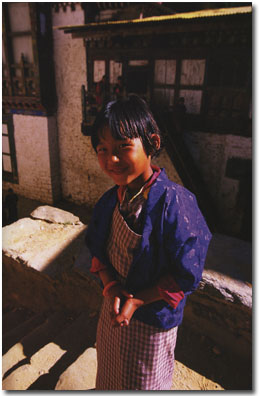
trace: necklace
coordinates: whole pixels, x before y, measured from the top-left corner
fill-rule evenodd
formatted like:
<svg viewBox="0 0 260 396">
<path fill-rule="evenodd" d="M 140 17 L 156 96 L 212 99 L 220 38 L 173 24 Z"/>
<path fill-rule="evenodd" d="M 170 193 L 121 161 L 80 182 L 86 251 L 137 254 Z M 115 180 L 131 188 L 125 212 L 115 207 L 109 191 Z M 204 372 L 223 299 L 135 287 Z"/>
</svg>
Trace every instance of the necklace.
<svg viewBox="0 0 260 396">
<path fill-rule="evenodd" d="M 145 188 L 147 184 L 151 179 L 153 175 L 153 172 L 152 175 L 148 178 L 140 189 L 137 193 L 133 192 L 127 187 L 124 194 L 122 202 L 124 202 L 125 199 L 125 197 L 128 202 L 129 203 L 130 203 L 138 196 L 142 193 Z"/>
</svg>

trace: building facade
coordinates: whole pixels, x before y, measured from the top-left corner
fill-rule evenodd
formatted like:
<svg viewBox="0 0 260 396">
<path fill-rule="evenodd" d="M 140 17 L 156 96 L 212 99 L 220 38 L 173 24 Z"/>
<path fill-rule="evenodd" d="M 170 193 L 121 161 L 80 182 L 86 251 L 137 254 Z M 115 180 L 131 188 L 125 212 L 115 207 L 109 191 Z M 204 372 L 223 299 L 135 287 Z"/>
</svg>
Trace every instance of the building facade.
<svg viewBox="0 0 260 396">
<path fill-rule="evenodd" d="M 132 92 L 136 92 L 147 100 L 152 108 L 164 135 L 165 147 L 160 157 L 156 160 L 158 165 L 164 167 L 171 179 L 194 191 L 206 217 L 213 213 L 212 223 L 217 231 L 240 237 L 244 239 L 250 239 L 251 226 L 252 174 L 252 116 L 251 112 L 252 11 L 249 3 L 245 7 L 177 14 L 168 13 L 153 18 L 154 9 L 150 9 L 151 17 L 143 17 L 139 9 L 139 18 L 123 20 L 129 13 L 126 8 L 110 8 L 102 9 L 98 2 L 96 12 L 80 3 L 4 3 L 3 10 L 4 22 L 3 65 L 3 189 L 12 187 L 14 191 L 27 197 L 51 204 L 63 199 L 92 206 L 107 188 L 111 187 L 111 182 L 100 170 L 90 142 L 91 124 L 102 101 Z M 97 88 L 105 75 L 102 96 L 98 97 Z M 185 115 L 181 116 L 182 107 L 185 106 Z"/>
</svg>

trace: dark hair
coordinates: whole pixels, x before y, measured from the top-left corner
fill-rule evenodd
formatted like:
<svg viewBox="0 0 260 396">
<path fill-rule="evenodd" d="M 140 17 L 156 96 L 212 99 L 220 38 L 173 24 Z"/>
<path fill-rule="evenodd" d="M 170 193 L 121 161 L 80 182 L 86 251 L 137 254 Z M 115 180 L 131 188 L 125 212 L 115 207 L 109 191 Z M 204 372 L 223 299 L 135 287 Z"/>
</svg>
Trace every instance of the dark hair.
<svg viewBox="0 0 260 396">
<path fill-rule="evenodd" d="M 121 98 L 115 101 L 110 102 L 104 106 L 102 110 L 98 114 L 92 128 L 91 140 L 93 148 L 96 150 L 96 148 L 99 143 L 100 134 L 107 125 L 110 128 L 112 136 L 116 139 L 124 139 L 128 138 L 132 139 L 137 138 L 141 139 L 144 149 L 147 155 L 156 156 L 159 152 L 161 148 L 156 148 L 151 136 L 152 134 L 156 134 L 160 136 L 160 130 L 146 102 L 138 96 L 134 94 L 132 94 L 124 98 Z"/>
</svg>

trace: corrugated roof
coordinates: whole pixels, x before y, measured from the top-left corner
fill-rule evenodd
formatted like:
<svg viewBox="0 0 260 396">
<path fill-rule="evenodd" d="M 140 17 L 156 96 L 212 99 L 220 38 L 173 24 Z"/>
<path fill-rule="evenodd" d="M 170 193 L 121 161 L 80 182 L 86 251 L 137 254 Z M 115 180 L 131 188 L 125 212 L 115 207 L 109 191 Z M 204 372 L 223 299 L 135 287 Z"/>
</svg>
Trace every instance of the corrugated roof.
<svg viewBox="0 0 260 396">
<path fill-rule="evenodd" d="M 161 22 L 173 20 L 186 20 L 200 18 L 218 17 L 222 16 L 235 15 L 241 14 L 252 13 L 252 9 L 251 5 L 246 7 L 237 7 L 216 9 L 212 9 L 197 11 L 158 16 L 149 17 L 141 19 L 124 20 L 89 23 L 84 25 L 64 26 L 54 27 L 55 29 L 66 30 L 70 29 L 91 28 L 98 28 L 114 26 L 118 25 L 135 24 L 143 24 L 151 22 Z"/>
</svg>

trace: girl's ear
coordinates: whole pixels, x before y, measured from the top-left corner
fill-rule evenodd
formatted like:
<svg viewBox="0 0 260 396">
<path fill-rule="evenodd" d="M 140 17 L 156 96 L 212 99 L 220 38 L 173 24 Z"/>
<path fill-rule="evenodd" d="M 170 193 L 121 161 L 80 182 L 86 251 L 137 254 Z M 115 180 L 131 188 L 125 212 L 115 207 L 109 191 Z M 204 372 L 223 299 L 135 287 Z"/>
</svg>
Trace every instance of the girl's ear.
<svg viewBox="0 0 260 396">
<path fill-rule="evenodd" d="M 153 143 L 153 145 L 156 151 L 158 151 L 160 148 L 161 144 L 161 140 L 159 135 L 154 133 L 154 134 L 151 135 L 151 139 Z"/>
</svg>

